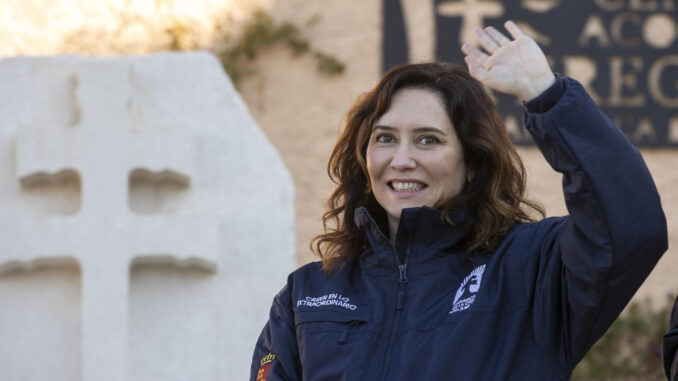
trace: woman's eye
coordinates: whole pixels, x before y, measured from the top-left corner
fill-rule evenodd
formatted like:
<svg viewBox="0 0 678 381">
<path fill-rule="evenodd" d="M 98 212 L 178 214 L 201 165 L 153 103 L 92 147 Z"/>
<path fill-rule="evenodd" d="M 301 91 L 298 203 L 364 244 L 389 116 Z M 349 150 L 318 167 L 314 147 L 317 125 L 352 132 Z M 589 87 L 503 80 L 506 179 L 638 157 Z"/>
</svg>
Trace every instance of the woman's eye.
<svg viewBox="0 0 678 381">
<path fill-rule="evenodd" d="M 431 145 L 440 143 L 440 139 L 434 136 L 424 136 L 419 139 L 419 143 L 425 145 Z"/>
<path fill-rule="evenodd" d="M 386 144 L 394 142 L 393 141 L 393 137 L 390 135 L 384 134 L 380 134 L 376 136 L 375 140 L 379 143 L 384 143 Z"/>
</svg>

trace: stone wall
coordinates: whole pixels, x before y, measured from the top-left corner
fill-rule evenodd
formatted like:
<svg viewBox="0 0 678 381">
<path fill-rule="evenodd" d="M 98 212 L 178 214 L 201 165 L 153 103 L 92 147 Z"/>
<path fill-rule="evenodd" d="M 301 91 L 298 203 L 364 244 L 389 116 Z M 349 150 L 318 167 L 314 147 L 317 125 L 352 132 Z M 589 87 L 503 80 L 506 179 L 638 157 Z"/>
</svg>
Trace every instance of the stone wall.
<svg viewBox="0 0 678 381">
<path fill-rule="evenodd" d="M 295 268 L 293 182 L 279 155 L 256 124 L 215 57 L 207 53 L 176 53 L 100 58 L 73 56 L 8 58 L 0 61 L 0 252 L 0 378 L 10 380 L 168 380 L 247 379 L 254 342 L 265 322 L 271 301 L 287 274 Z"/>
<path fill-rule="evenodd" d="M 223 34 L 236 31 L 241 24 L 248 19 L 254 10 L 271 8 L 272 0 L 103 0 L 94 2 L 85 0 L 25 0 L 19 1 L 1 0 L 0 8 L 0 57 L 19 55 L 45 55 L 71 53 L 103 55 L 136 54 L 167 50 L 172 38 L 172 33 L 187 33 L 195 48 L 210 46 L 215 43 Z"/>
</svg>

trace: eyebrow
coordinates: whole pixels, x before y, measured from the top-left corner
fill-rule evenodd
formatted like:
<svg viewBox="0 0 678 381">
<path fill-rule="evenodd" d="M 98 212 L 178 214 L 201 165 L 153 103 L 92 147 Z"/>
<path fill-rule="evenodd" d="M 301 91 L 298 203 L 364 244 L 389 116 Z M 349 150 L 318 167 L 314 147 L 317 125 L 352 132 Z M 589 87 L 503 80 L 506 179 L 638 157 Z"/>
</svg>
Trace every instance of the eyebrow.
<svg viewBox="0 0 678 381">
<path fill-rule="evenodd" d="M 438 133 L 446 136 L 445 132 L 438 128 L 433 127 L 429 127 L 423 126 L 425 127 L 417 127 L 413 129 L 413 131 L 418 133 L 425 132 L 429 132 Z M 373 130 L 379 130 L 377 129 L 383 130 L 390 131 L 394 131 L 398 130 L 394 127 L 383 125 L 376 125 Z"/>
</svg>

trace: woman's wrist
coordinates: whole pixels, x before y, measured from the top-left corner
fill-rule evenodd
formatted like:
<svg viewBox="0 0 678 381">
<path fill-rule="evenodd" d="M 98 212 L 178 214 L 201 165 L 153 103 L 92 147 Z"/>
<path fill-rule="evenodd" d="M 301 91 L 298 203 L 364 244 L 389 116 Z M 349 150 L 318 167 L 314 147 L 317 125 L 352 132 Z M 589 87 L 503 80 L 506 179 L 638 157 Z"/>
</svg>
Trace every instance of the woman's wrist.
<svg viewBox="0 0 678 381">
<path fill-rule="evenodd" d="M 529 102 L 536 98 L 546 90 L 553 85 L 556 80 L 555 74 L 551 71 L 544 74 L 529 82 L 517 96 L 525 103 Z"/>
<path fill-rule="evenodd" d="M 537 114 L 546 112 L 558 103 L 564 92 L 566 87 L 564 78 L 556 73 L 555 75 L 556 79 L 554 83 L 535 98 L 528 102 L 523 103 L 527 112 Z"/>
</svg>

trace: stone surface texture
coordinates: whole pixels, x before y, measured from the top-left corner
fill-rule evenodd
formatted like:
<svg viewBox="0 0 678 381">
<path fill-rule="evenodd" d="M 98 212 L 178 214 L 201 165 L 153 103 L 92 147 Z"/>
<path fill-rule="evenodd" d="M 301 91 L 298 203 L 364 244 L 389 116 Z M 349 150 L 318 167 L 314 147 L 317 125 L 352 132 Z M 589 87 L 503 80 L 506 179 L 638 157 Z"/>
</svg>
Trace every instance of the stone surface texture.
<svg viewBox="0 0 678 381">
<path fill-rule="evenodd" d="M 0 56 L 81 53 L 104 55 L 127 54 L 138 54 L 166 50 L 174 37 L 191 42 L 183 48 L 194 48 L 219 42 L 224 32 L 232 33 L 256 10 L 269 8 L 275 0 L 98 0 L 94 2 L 87 0 L 0 0 Z"/>
<path fill-rule="evenodd" d="M 253 343 L 265 321 L 271 299 L 295 264 L 293 190 L 291 178 L 276 150 L 264 136 L 215 58 L 207 53 L 170 53 L 118 58 L 86 58 L 75 56 L 7 59 L 0 61 L 0 196 L 4 207 L 0 211 L 0 363 L 3 380 L 174 380 L 247 379 Z"/>
</svg>

